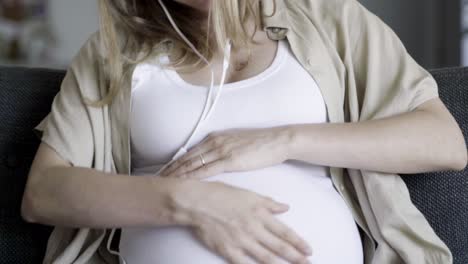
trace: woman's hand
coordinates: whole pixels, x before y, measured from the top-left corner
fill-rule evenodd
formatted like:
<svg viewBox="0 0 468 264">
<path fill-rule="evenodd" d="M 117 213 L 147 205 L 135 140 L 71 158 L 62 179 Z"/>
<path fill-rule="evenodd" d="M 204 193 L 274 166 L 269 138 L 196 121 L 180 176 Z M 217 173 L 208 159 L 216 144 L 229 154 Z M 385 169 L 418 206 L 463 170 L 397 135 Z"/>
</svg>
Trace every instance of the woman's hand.
<svg viewBox="0 0 468 264">
<path fill-rule="evenodd" d="M 204 178 L 216 175 L 224 172 L 243 171 L 258 169 L 282 163 L 287 159 L 288 145 L 290 141 L 290 134 L 287 126 L 281 126 L 277 127 L 256 129 L 233 129 L 211 133 L 200 143 L 179 158 L 162 171 L 159 175 L 163 177 Z M 205 163 L 204 167 L 200 158 L 202 153 Z"/>
<path fill-rule="evenodd" d="M 283 258 L 292 263 L 308 263 L 305 255 L 309 255 L 307 248 L 310 250 L 308 243 L 279 220 L 275 218 L 273 214 L 283 213 L 287 211 L 289 207 L 270 198 L 245 189 L 232 186 L 218 181 L 208 182 L 189 179 L 185 179 L 178 189 L 173 200 L 175 207 L 190 216 L 190 224 L 195 234 L 208 248 L 222 256 L 231 263 L 249 263 L 246 255 L 250 255 L 260 263 L 281 263 L 279 257 Z"/>
</svg>

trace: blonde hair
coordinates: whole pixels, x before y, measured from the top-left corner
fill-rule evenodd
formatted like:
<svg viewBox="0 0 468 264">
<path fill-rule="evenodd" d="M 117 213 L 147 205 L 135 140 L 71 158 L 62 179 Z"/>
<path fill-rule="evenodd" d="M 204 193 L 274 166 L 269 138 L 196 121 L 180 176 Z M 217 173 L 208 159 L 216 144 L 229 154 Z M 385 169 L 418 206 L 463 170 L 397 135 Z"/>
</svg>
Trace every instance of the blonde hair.
<svg viewBox="0 0 468 264">
<path fill-rule="evenodd" d="M 127 69 L 132 65 L 139 63 L 170 46 L 170 55 L 178 55 L 166 66 L 181 70 L 191 69 L 194 71 L 204 66 L 202 59 L 196 55 L 177 33 L 171 25 L 162 8 L 156 0 L 99 0 L 100 20 L 100 38 L 107 52 L 106 59 L 108 70 L 108 92 L 101 100 L 93 102 L 87 100 L 87 104 L 98 107 L 111 103 L 113 99 L 118 92 Z M 215 51 L 230 39 L 234 49 L 250 49 L 255 42 L 252 37 L 261 25 L 260 0 L 212 0 L 207 18 L 203 12 L 172 0 L 163 0 L 165 5 L 179 28 L 195 47 L 208 61 L 212 59 Z M 246 21 L 253 18 L 255 22 L 255 31 L 249 34 L 246 29 Z"/>
</svg>

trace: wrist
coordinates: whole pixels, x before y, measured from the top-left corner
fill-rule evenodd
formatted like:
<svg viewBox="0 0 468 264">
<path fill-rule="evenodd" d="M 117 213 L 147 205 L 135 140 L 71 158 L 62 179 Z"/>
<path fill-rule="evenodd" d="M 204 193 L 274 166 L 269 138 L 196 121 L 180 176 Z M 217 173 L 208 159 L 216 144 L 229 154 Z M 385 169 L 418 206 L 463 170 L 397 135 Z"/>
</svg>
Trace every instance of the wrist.
<svg viewBox="0 0 468 264">
<path fill-rule="evenodd" d="M 172 221 L 173 222 L 178 225 L 191 226 L 195 226 L 195 219 L 193 211 L 195 205 L 190 197 L 191 192 L 196 188 L 197 182 L 201 182 L 198 180 L 191 179 L 171 178 L 164 178 L 172 182 L 168 192 L 168 206 L 170 213 Z"/>
<path fill-rule="evenodd" d="M 281 145 L 283 146 L 284 160 L 294 159 L 298 137 L 298 133 L 295 125 L 286 125 L 288 126 L 283 126 L 280 128 L 279 139 Z"/>
<path fill-rule="evenodd" d="M 152 196 L 153 220 L 155 225 L 179 225 L 186 226 L 191 225 L 189 214 L 185 208 L 186 208 L 183 190 L 180 189 L 185 179 L 165 177 L 159 177 L 147 176 L 151 198 Z"/>
</svg>

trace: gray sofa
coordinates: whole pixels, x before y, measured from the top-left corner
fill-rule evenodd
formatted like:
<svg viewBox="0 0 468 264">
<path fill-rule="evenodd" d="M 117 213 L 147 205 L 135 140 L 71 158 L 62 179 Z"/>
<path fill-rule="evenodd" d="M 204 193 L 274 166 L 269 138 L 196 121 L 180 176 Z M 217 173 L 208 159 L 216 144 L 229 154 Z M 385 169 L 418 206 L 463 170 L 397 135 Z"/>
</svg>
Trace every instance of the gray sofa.
<svg viewBox="0 0 468 264">
<path fill-rule="evenodd" d="M 58 91 L 65 72 L 58 70 L 0 66 L 0 264 L 40 263 L 42 259 L 51 227 L 37 224 L 26 223 L 20 216 L 20 205 L 27 173 L 40 141 L 34 134 L 32 129 L 49 111 L 54 96 Z M 468 264 L 468 173 L 466 168 L 462 171 L 445 171 L 417 174 L 401 174 L 409 189 L 412 201 L 424 214 L 436 232 L 452 251 L 455 264 Z M 468 133 L 468 68 L 443 68 L 430 71 L 438 82 L 440 97 L 457 120 L 463 131 L 466 141 Z"/>
</svg>

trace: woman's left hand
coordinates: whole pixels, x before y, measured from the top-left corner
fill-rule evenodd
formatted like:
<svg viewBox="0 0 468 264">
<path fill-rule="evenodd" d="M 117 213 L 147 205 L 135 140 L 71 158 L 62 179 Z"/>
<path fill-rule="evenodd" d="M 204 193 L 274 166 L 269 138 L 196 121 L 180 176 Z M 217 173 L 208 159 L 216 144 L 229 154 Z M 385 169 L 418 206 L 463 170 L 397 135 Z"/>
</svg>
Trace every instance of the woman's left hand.
<svg viewBox="0 0 468 264">
<path fill-rule="evenodd" d="M 200 179 L 216 175 L 225 172 L 244 171 L 257 169 L 279 164 L 287 160 L 290 137 L 289 129 L 285 126 L 278 126 L 278 127 L 255 129 L 233 129 L 211 133 L 200 143 L 192 148 L 180 157 L 161 172 L 159 176 L 166 177 L 196 178 Z M 202 154 L 205 163 L 204 167 L 199 154 Z"/>
</svg>

